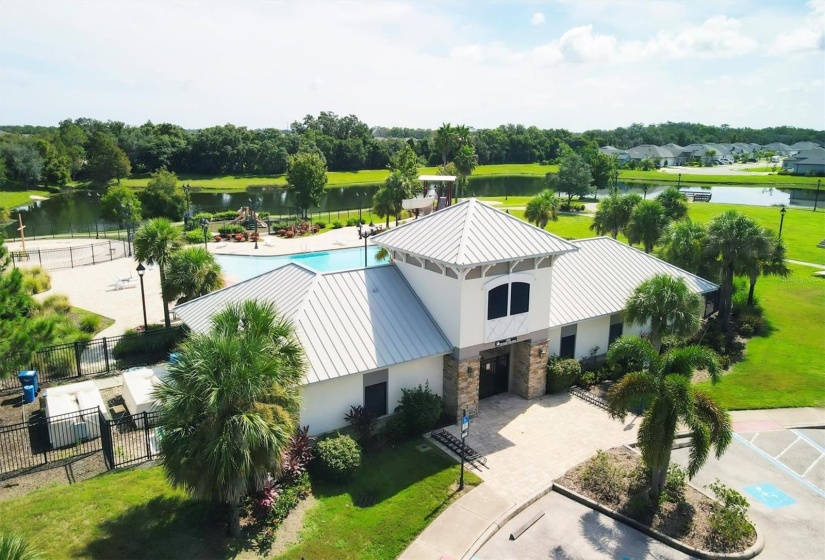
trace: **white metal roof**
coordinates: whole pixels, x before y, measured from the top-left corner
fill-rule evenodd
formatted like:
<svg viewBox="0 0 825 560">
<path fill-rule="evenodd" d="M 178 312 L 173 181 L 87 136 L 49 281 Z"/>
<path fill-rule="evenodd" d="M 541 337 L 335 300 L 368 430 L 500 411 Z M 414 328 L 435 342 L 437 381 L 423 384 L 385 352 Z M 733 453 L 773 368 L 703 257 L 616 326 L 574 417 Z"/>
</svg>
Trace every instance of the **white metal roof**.
<svg viewBox="0 0 825 560">
<path fill-rule="evenodd" d="M 456 180 L 456 176 L 438 175 L 422 175 L 417 178 L 421 181 L 438 182 L 453 182 Z"/>
<path fill-rule="evenodd" d="M 203 332 L 209 330 L 211 317 L 229 304 L 253 299 L 272 303 L 278 312 L 293 322 L 300 342 L 304 348 L 309 366 L 306 383 L 312 383 L 355 373 L 378 369 L 404 362 L 451 352 L 453 348 L 395 266 L 381 266 L 350 271 L 321 274 L 295 264 L 288 264 L 275 270 L 177 306 L 174 312 L 194 331 Z"/>
<path fill-rule="evenodd" d="M 469 199 L 376 236 L 373 241 L 378 245 L 452 266 L 465 267 L 534 257 L 555 255 L 577 250 L 576 246 L 550 233 L 474 199 Z"/>
<path fill-rule="evenodd" d="M 550 328 L 572 324 L 581 321 L 623 311 L 628 298 L 641 282 L 661 273 L 684 278 L 690 288 L 697 293 L 706 293 L 718 289 L 717 285 L 652 256 L 609 237 L 600 237 L 570 242 L 579 247 L 579 251 L 562 256 L 554 263 L 551 293 Z"/>
</svg>

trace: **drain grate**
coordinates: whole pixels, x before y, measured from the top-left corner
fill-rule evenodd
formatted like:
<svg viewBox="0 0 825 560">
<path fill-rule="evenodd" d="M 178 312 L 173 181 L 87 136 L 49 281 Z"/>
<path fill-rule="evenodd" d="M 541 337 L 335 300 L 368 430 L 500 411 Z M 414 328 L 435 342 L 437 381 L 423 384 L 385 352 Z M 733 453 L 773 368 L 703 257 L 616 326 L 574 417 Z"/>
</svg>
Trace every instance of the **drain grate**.
<svg viewBox="0 0 825 560">
<path fill-rule="evenodd" d="M 374 496 L 367 494 L 363 494 L 365 495 L 358 496 L 355 501 L 355 504 L 357 507 L 366 508 L 374 506 L 376 502 L 376 498 Z"/>
</svg>

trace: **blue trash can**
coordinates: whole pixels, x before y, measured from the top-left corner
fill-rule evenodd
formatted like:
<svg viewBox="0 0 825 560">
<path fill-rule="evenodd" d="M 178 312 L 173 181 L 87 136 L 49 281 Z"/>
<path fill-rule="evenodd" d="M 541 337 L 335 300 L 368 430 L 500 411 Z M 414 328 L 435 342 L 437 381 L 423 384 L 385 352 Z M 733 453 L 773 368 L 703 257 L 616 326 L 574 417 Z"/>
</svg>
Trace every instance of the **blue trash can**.
<svg viewBox="0 0 825 560">
<path fill-rule="evenodd" d="M 29 370 L 27 371 L 20 371 L 18 375 L 18 379 L 22 387 L 29 385 L 33 386 L 35 394 L 39 392 L 38 377 L 38 370 Z"/>
<path fill-rule="evenodd" d="M 33 385 L 24 385 L 23 388 L 23 400 L 24 404 L 29 404 L 35 401 L 35 391 Z"/>
<path fill-rule="evenodd" d="M 170 353 L 169 358 L 169 362 L 167 362 L 171 365 L 174 365 L 178 363 L 180 354 L 175 352 L 176 353 Z"/>
</svg>

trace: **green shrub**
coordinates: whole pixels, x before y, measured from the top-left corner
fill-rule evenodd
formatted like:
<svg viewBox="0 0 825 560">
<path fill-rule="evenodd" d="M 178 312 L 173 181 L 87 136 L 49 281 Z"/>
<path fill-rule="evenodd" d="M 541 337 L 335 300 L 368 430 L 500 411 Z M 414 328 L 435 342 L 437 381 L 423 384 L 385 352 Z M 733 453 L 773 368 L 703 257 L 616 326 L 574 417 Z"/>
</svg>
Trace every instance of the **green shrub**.
<svg viewBox="0 0 825 560">
<path fill-rule="evenodd" d="M 44 311 L 52 310 L 56 312 L 65 314 L 71 312 L 71 304 L 68 296 L 61 294 L 55 294 L 46 298 L 42 304 Z"/>
<path fill-rule="evenodd" d="M 242 234 L 246 232 L 246 229 L 242 226 L 238 224 L 231 224 L 223 226 L 218 228 L 218 232 L 222 235 L 234 235 L 240 233 Z"/>
<path fill-rule="evenodd" d="M 418 388 L 408 389 L 402 389 L 399 411 L 409 434 L 418 435 L 433 429 L 441 414 L 443 406 L 441 398 L 431 391 L 427 382 L 423 387 L 419 384 Z"/>
<path fill-rule="evenodd" d="M 597 372 L 593 371 L 589 371 L 582 374 L 579 379 L 578 384 L 583 388 L 588 388 L 598 383 L 598 377 Z"/>
<path fill-rule="evenodd" d="M 334 481 L 344 482 L 352 478 L 361 466 L 361 449 L 357 442 L 348 435 L 337 434 L 336 436 L 319 441 L 315 450 L 317 462 L 323 476 Z"/>
<path fill-rule="evenodd" d="M 708 519 L 711 530 L 708 543 L 712 551 L 730 551 L 742 549 L 748 544 L 756 532 L 747 514 L 748 502 L 744 496 L 735 490 L 724 485 L 718 480 L 708 486 L 714 493 L 718 501 L 711 505 L 711 513 Z"/>
<path fill-rule="evenodd" d="M 403 419 L 400 415 L 394 415 L 386 421 L 381 430 L 381 435 L 386 442 L 393 443 L 401 442 L 409 437 L 406 425 Z"/>
<path fill-rule="evenodd" d="M 596 455 L 587 461 L 582 469 L 580 478 L 583 488 L 594 494 L 599 501 L 612 504 L 618 503 L 620 495 L 626 491 L 625 473 L 620 467 L 612 463 L 610 456 L 603 451 L 598 450 Z"/>
<path fill-rule="evenodd" d="M 367 447 L 369 444 L 376 426 L 376 420 L 375 416 L 372 412 L 360 405 L 352 406 L 350 412 L 345 415 L 344 419 L 348 422 L 355 432 L 361 445 Z"/>
<path fill-rule="evenodd" d="M 20 269 L 23 276 L 23 288 L 31 294 L 37 294 L 51 289 L 51 282 L 50 275 L 44 269 L 39 266 L 33 266 L 35 267 Z"/>
<path fill-rule="evenodd" d="M 73 377 L 77 375 L 77 366 L 73 347 L 56 351 L 36 354 L 34 358 L 34 369 L 40 370 L 42 378 L 52 378 Z"/>
<path fill-rule="evenodd" d="M 85 313 L 79 318 L 78 325 L 81 330 L 86 333 L 93 334 L 99 330 L 101 322 L 101 318 L 99 315 L 91 313 Z"/>
<path fill-rule="evenodd" d="M 315 226 L 320 229 L 325 229 L 327 224 L 325 222 L 321 221 L 317 221 L 316 223 L 315 221 Z"/>
<path fill-rule="evenodd" d="M 559 393 L 564 391 L 574 384 L 578 379 L 581 374 L 581 366 L 580 362 L 574 359 L 562 359 L 555 356 L 548 360 L 546 393 Z"/>
<path fill-rule="evenodd" d="M 346 222 L 346 226 L 350 227 L 359 225 L 359 219 L 357 218 L 348 218 Z"/>
<path fill-rule="evenodd" d="M 270 215 L 270 211 L 259 211 L 257 214 L 258 219 L 263 220 L 267 219 Z"/>
<path fill-rule="evenodd" d="M 158 333 L 145 336 L 125 336 L 118 341 L 112 350 L 112 355 L 117 361 L 118 367 L 127 367 L 161 361 L 165 360 L 171 352 L 184 337 L 182 329 L 172 329 L 166 330 L 164 324 L 150 324 L 147 332 Z M 137 329 L 129 329 L 123 334 L 133 335 L 137 334 Z"/>
<path fill-rule="evenodd" d="M 333 223 L 332 221 L 332 229 L 339 229 L 343 227 L 343 226 L 342 222 L 338 221 L 334 221 Z"/>
<path fill-rule="evenodd" d="M 186 243 L 191 244 L 200 244 L 204 243 L 204 235 L 202 229 L 198 228 L 190 231 L 184 232 L 183 236 Z M 207 234 L 207 239 L 211 239 L 211 235 Z"/>
<path fill-rule="evenodd" d="M 200 220 L 204 218 L 205 218 L 211 221 L 210 222 L 214 219 L 214 215 L 212 213 L 208 212 L 200 212 L 196 214 L 195 214 L 193 218 L 194 221 L 199 225 Z"/>
<path fill-rule="evenodd" d="M 229 220 L 233 220 L 238 217 L 237 211 L 229 210 L 214 213 L 212 219 L 216 221 Z"/>
<path fill-rule="evenodd" d="M 676 464 L 671 464 L 668 469 L 663 492 L 661 498 L 665 501 L 677 504 L 685 503 L 685 494 L 687 475 L 685 471 Z"/>
</svg>

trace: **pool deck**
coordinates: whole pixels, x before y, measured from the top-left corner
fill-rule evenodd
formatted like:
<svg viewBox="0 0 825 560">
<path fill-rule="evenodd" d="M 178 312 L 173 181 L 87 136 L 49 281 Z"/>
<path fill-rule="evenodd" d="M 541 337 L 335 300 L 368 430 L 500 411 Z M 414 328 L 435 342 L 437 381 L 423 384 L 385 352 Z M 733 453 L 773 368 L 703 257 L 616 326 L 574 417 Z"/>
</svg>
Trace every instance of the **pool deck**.
<svg viewBox="0 0 825 560">
<path fill-rule="evenodd" d="M 222 255 L 273 256 L 322 251 L 354 247 L 363 247 L 364 243 L 358 236 L 358 228 L 354 226 L 328 230 L 309 236 L 289 239 L 280 237 L 274 235 L 268 236 L 264 232 L 258 244 L 258 250 L 254 248 L 255 244 L 251 242 L 228 242 L 216 243 L 212 240 L 208 245 L 210 252 Z M 266 239 L 270 242 L 271 246 L 266 245 Z M 367 244 L 372 244 L 370 239 Z"/>
</svg>

